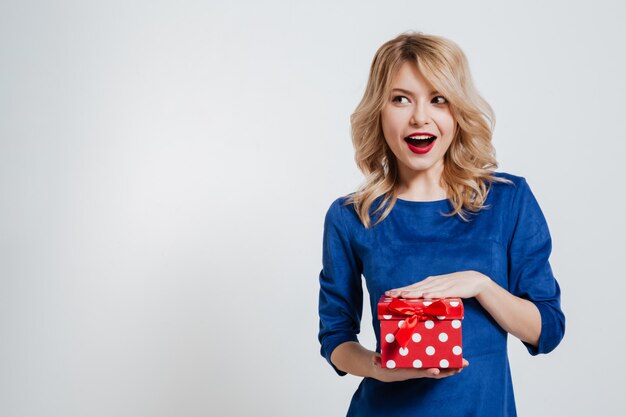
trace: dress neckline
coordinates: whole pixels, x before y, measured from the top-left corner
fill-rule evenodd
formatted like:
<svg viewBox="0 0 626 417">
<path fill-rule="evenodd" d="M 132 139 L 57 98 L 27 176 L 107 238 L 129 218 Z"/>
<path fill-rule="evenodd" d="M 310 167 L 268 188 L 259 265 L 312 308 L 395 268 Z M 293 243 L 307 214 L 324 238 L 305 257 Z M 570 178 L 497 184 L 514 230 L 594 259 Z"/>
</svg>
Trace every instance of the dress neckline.
<svg viewBox="0 0 626 417">
<path fill-rule="evenodd" d="M 396 198 L 396 204 L 407 206 L 411 206 L 418 207 L 416 206 L 433 207 L 447 207 L 449 200 L 445 199 L 429 201 L 417 201 L 407 200 L 399 198 Z"/>
</svg>

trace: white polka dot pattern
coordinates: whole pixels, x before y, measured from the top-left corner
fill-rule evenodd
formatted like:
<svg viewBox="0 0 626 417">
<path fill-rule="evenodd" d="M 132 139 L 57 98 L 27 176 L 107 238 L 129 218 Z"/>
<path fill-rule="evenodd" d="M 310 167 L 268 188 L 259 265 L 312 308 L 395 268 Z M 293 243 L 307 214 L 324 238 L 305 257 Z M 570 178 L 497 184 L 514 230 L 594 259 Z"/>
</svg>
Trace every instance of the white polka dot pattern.
<svg viewBox="0 0 626 417">
<path fill-rule="evenodd" d="M 460 318 L 463 314 L 463 304 L 459 298 L 443 299 L 448 306 L 445 316 L 426 317 L 413 322 L 411 330 L 405 334 L 406 344 L 402 347 L 397 338 L 398 334 L 405 331 L 409 322 L 406 316 L 386 311 L 384 304 L 379 304 L 380 343 L 381 365 L 385 368 L 393 369 L 408 368 L 419 368 L 423 369 L 432 368 L 452 369 L 462 367 L 462 327 Z M 405 299 L 404 303 L 418 307 L 433 303 L 436 299 L 426 301 L 422 299 Z M 382 297 L 380 303 L 385 302 Z"/>
</svg>

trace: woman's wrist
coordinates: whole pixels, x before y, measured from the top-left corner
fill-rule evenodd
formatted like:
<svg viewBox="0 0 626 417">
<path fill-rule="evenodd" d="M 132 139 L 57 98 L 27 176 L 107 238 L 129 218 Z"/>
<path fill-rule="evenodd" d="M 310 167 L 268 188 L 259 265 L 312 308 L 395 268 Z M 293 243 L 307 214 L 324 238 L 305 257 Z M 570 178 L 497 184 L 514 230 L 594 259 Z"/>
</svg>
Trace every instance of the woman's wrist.
<svg viewBox="0 0 626 417">
<path fill-rule="evenodd" d="M 480 290 L 476 297 L 477 300 L 481 305 L 495 320 L 506 332 L 510 333 L 521 340 L 536 346 L 541 332 L 541 316 L 539 311 L 533 302 L 514 295 L 494 281 L 489 279 L 480 284 Z"/>
<path fill-rule="evenodd" d="M 477 284 L 476 293 L 475 297 L 480 301 L 480 297 L 489 291 L 494 282 L 490 277 L 482 273 L 477 271 L 473 271 L 476 275 Z"/>
<path fill-rule="evenodd" d="M 341 370 L 352 375 L 364 377 L 375 377 L 376 369 L 374 362 L 374 358 L 375 352 L 369 350 L 364 347 L 358 342 L 350 341 L 337 346 L 331 355 L 331 360 L 336 367 Z"/>
</svg>

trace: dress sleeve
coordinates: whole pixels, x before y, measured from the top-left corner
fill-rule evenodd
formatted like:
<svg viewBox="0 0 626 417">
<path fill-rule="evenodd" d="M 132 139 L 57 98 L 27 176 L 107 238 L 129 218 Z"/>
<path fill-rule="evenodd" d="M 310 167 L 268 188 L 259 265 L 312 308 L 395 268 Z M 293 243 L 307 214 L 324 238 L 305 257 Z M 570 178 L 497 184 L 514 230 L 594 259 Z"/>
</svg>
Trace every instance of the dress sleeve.
<svg viewBox="0 0 626 417">
<path fill-rule="evenodd" d="M 330 357 L 334 349 L 341 344 L 348 341 L 358 341 L 357 336 L 360 330 L 363 302 L 363 293 L 361 281 L 362 266 L 353 249 L 342 216 L 341 199 L 337 199 L 331 206 L 326 213 L 324 224 L 322 260 L 323 267 L 319 276 L 320 289 L 319 294 L 319 331 L 318 338 L 321 345 L 321 353 L 340 377 L 347 373 L 340 370 L 331 362 Z"/>
<path fill-rule="evenodd" d="M 551 250 L 551 238 L 547 223 L 538 203 L 525 179 L 523 177 L 517 187 L 512 213 L 517 213 L 514 219 L 514 226 L 508 249 L 509 273 L 509 287 L 512 294 L 529 300 L 537 306 L 541 316 L 541 331 L 537 348 L 523 341 L 530 354 L 534 356 L 540 353 L 547 353 L 553 350 L 563 338 L 565 329 L 565 318 L 560 305 L 560 287 L 553 274 L 549 261 Z"/>
</svg>

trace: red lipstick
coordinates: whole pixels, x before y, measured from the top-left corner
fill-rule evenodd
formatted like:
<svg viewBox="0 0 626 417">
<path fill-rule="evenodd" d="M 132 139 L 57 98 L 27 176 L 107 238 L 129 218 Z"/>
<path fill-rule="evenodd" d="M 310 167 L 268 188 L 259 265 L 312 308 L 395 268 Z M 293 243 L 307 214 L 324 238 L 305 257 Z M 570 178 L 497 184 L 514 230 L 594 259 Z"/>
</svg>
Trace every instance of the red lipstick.
<svg viewBox="0 0 626 417">
<path fill-rule="evenodd" d="M 423 148 L 416 147 L 408 143 L 407 144 L 409 148 L 413 153 L 420 154 L 424 154 L 428 153 L 434 146 L 435 142 L 434 140 L 431 144 L 426 147 L 421 147 Z"/>
<path fill-rule="evenodd" d="M 412 152 L 416 154 L 425 154 L 429 152 L 433 148 L 437 138 L 436 136 L 429 132 L 412 132 L 409 136 L 405 137 L 405 141 L 407 145 Z M 422 146 L 423 144 L 428 143 L 427 140 L 418 140 L 414 138 L 418 136 L 425 136 L 433 138 L 427 146 Z M 421 146 L 416 146 L 413 144 L 418 144 Z"/>
<path fill-rule="evenodd" d="M 435 136 L 435 135 L 429 132 L 414 132 L 412 133 L 405 138 L 407 138 L 417 136 L 425 136 L 423 135 L 431 136 Z"/>
</svg>

